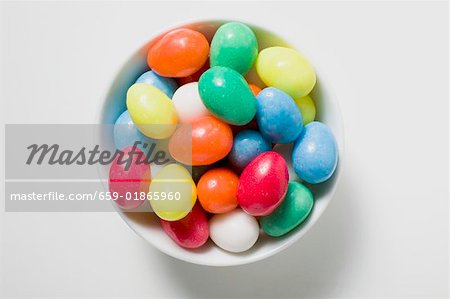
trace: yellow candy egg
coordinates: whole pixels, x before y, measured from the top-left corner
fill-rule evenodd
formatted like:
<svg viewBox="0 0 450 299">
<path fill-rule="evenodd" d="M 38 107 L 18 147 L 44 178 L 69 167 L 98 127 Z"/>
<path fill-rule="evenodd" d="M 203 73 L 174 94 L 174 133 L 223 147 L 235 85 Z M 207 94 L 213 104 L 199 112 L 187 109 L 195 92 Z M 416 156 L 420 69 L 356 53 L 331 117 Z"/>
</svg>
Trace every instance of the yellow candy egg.
<svg viewBox="0 0 450 299">
<path fill-rule="evenodd" d="M 314 121 L 316 113 L 316 108 L 314 102 L 311 97 L 309 95 L 302 97 L 298 98 L 294 98 L 294 100 L 297 106 L 300 110 L 302 114 L 303 121 L 303 125 L 305 125 L 313 121 Z"/>
<path fill-rule="evenodd" d="M 313 67 L 303 55 L 297 51 L 289 48 L 276 46 L 278 47 L 270 47 L 263 50 L 259 53 L 256 63 L 256 69 L 259 76 L 266 85 L 280 89 L 294 98 L 306 96 L 313 88 L 316 82 L 316 76 Z"/>
<path fill-rule="evenodd" d="M 169 164 L 161 169 L 152 180 L 150 184 L 148 196 L 152 208 L 159 218 L 169 221 L 175 221 L 183 218 L 190 212 L 196 201 L 197 195 L 196 186 L 189 172 L 183 167 L 178 164 Z"/>
<path fill-rule="evenodd" d="M 169 137 L 175 131 L 177 122 L 177 116 L 175 108 L 172 102 L 167 96 L 166 94 L 159 89 L 149 84 L 143 83 L 134 83 L 128 90 L 126 100 L 127 109 L 134 123 L 142 133 L 148 137 L 156 139 L 163 139 Z"/>
</svg>

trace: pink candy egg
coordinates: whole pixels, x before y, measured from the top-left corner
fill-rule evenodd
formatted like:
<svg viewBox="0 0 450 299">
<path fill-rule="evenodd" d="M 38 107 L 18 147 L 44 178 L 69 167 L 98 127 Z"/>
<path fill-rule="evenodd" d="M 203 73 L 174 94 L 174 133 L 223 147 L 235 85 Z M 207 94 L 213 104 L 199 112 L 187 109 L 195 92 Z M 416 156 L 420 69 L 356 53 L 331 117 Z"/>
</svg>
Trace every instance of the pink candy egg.
<svg viewBox="0 0 450 299">
<path fill-rule="evenodd" d="M 183 218 L 177 221 L 168 221 L 161 219 L 160 220 L 162 227 L 169 237 L 180 246 L 186 248 L 197 248 L 201 246 L 208 240 L 209 236 L 209 230 L 208 221 L 205 213 L 199 204 L 197 203 L 189 214 Z"/>
<path fill-rule="evenodd" d="M 273 151 L 269 151 L 261 154 L 248 164 L 241 174 L 237 194 L 238 201 L 242 209 L 247 213 L 254 216 L 264 216 L 269 214 L 276 209 L 283 199 L 286 193 L 289 179 L 287 164 L 284 158 L 279 154 Z"/>
<path fill-rule="evenodd" d="M 137 163 L 138 159 L 143 161 L 144 157 L 144 153 L 139 148 L 135 148 L 134 153 L 132 153 L 133 146 L 130 146 L 123 149 L 124 156 L 120 159 L 119 155 L 115 158 L 110 167 L 109 176 L 109 189 L 111 193 L 111 196 L 122 209 L 134 209 L 142 205 L 146 199 L 140 200 L 141 191 L 147 193 L 149 189 L 150 179 L 150 166 L 146 163 Z M 129 166 L 126 165 L 129 158 L 130 160 Z M 119 159 L 124 162 L 126 163 L 119 163 Z"/>
</svg>

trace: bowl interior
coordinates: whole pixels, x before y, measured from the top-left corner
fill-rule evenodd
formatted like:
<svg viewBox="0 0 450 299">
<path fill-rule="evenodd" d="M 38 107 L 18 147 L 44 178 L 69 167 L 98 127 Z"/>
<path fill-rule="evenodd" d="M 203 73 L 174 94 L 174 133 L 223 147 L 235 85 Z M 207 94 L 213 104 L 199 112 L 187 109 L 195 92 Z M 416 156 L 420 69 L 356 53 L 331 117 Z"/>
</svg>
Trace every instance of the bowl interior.
<svg viewBox="0 0 450 299">
<path fill-rule="evenodd" d="M 252 249 L 244 253 L 236 254 L 227 252 L 214 245 L 210 239 L 202 248 L 195 250 L 186 250 L 176 245 L 164 232 L 160 226 L 157 216 L 152 213 L 143 213 L 118 211 L 126 223 L 139 235 L 161 251 L 176 258 L 197 264 L 217 266 L 224 266 L 250 263 L 270 256 L 286 248 L 304 235 L 309 228 L 313 225 L 321 215 L 331 199 L 341 172 L 340 161 L 335 173 L 331 179 L 324 183 L 310 187 L 315 197 L 315 205 L 308 219 L 288 234 L 279 238 L 272 238 L 261 233 L 258 241 Z M 125 100 L 127 90 L 143 72 L 148 70 L 146 59 L 148 48 L 166 31 L 156 36 L 147 44 L 141 48 L 127 60 L 116 76 L 108 92 L 100 114 L 100 124 L 113 124 L 120 114 L 126 110 Z M 342 157 L 343 149 L 343 139 L 342 122 L 337 100 L 333 94 L 330 85 L 326 80 L 317 63 L 308 56 L 316 71 L 317 77 L 317 83 L 311 95 L 315 101 L 317 109 L 317 119 L 328 125 L 335 135 L 338 145 L 340 158 Z M 253 29 L 258 39 L 260 50 L 272 46 L 286 46 L 301 50 L 301 41 L 294 40 L 289 43 L 280 36 L 257 26 L 247 24 Z M 180 27 L 187 27 L 202 32 L 210 41 L 216 29 L 226 21 L 202 21 L 173 27 L 168 30 Z M 253 68 L 246 76 L 248 81 L 263 87 L 264 85 L 258 78 Z M 291 145 L 282 145 L 278 150 L 290 154 Z M 100 142 L 112 144 L 112 133 Z M 291 180 L 299 179 L 291 176 Z M 102 177 L 107 177 L 107 174 L 102 174 Z"/>
</svg>

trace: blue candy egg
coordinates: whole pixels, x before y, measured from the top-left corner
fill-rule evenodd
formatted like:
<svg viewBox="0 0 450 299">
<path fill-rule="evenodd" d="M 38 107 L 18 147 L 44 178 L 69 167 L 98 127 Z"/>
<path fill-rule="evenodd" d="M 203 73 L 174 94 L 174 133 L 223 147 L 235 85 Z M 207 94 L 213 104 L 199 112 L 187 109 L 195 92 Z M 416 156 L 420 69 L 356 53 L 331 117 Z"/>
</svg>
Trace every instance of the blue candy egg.
<svg viewBox="0 0 450 299">
<path fill-rule="evenodd" d="M 116 121 L 114 127 L 114 143 L 117 149 L 121 150 L 126 147 L 134 145 L 136 141 L 142 142 L 138 146 L 145 154 L 149 149 L 153 143 L 153 140 L 147 137 L 141 133 L 135 125 L 130 116 L 130 115 L 127 109 L 126 111 L 122 113 Z M 145 148 L 144 143 L 148 144 Z"/>
<path fill-rule="evenodd" d="M 257 97 L 257 108 L 256 119 L 261 133 L 265 138 L 273 143 L 279 143 L 284 144 L 293 142 L 298 137 L 302 130 L 303 126 L 303 121 L 301 113 L 294 101 L 288 94 L 276 88 L 271 87 L 267 87 L 260 92 Z"/>
<path fill-rule="evenodd" d="M 264 152 L 271 150 L 272 147 L 270 142 L 263 138 L 263 137 L 258 131 L 250 130 L 245 130 L 240 132 L 234 137 L 233 146 L 228 156 L 230 162 L 238 171 L 242 171 L 255 157 Z"/>
<path fill-rule="evenodd" d="M 178 87 L 176 82 L 174 79 L 163 77 L 159 75 L 152 71 L 147 71 L 138 78 L 135 83 L 146 83 L 151 85 L 159 89 L 165 93 L 171 99 L 175 91 Z"/>
<path fill-rule="evenodd" d="M 336 169 L 338 158 L 338 153 L 337 144 L 333 134 L 329 128 L 324 124 L 320 122 L 315 121 L 306 125 L 294 145 L 292 153 L 292 161 L 294 170 L 298 177 L 309 183 L 315 184 L 323 182 L 329 179 Z"/>
</svg>

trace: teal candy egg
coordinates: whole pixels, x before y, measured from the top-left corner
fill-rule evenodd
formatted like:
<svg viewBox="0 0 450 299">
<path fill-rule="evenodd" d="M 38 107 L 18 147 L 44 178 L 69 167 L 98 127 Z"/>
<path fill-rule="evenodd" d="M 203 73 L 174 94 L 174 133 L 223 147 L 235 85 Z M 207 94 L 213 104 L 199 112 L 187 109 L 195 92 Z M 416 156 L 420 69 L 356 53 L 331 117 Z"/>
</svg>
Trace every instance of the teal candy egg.
<svg viewBox="0 0 450 299">
<path fill-rule="evenodd" d="M 257 103 L 255 98 L 243 76 L 231 68 L 216 66 L 203 73 L 199 80 L 199 93 L 204 105 L 213 115 L 230 124 L 237 125 L 244 125 L 250 122 L 255 116 L 257 108 Z"/>
<path fill-rule="evenodd" d="M 210 64 L 212 67 L 217 66 L 223 66 L 231 68 L 242 74 L 246 73 L 253 65 L 258 54 L 258 45 L 256 37 L 252 30 L 247 25 L 236 22 L 231 22 L 223 25 L 217 30 L 212 40 L 210 50 Z"/>
<path fill-rule="evenodd" d="M 288 185 L 288 189 L 285 197 L 280 205 L 270 214 L 261 218 L 260 223 L 263 230 L 268 235 L 276 237 L 283 236 L 301 224 L 309 215 L 313 207 L 314 202 L 312 193 L 307 187 L 300 183 L 292 180 Z"/>
</svg>

